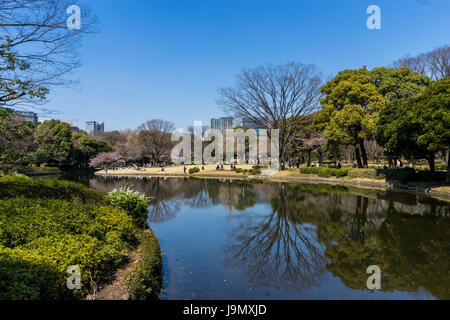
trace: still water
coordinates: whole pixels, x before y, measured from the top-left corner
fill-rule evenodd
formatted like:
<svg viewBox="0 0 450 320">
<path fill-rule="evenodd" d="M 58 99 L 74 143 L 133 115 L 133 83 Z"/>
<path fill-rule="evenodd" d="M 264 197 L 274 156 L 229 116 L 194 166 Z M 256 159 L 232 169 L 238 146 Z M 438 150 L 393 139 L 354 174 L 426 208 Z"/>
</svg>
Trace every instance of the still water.
<svg viewBox="0 0 450 320">
<path fill-rule="evenodd" d="M 87 183 L 94 188 L 105 191 L 127 185 L 154 198 L 149 210 L 149 224 L 159 239 L 163 255 L 163 291 L 160 299 L 450 299 L 450 204 L 430 199 L 424 195 L 389 191 L 373 191 L 349 187 L 290 183 L 257 183 L 229 180 L 164 178 L 130 178 L 92 177 Z M 371 265 L 378 265 L 382 272 L 381 290 L 368 291 L 366 268 Z"/>
</svg>

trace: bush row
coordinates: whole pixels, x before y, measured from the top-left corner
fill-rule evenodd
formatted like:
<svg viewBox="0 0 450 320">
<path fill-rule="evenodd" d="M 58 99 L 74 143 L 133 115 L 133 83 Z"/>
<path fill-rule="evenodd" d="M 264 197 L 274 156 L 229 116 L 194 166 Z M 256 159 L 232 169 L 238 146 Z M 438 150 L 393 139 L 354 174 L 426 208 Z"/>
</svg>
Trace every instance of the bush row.
<svg viewBox="0 0 450 320">
<path fill-rule="evenodd" d="M 378 179 L 385 179 L 386 177 L 383 171 L 384 170 L 376 169 L 362 169 L 360 168 L 356 169 L 357 168 L 349 170 L 348 174 L 348 178 L 352 179 L 357 178 Z"/>
<path fill-rule="evenodd" d="M 443 171 L 438 171 L 433 173 L 429 171 L 417 171 L 412 168 L 382 169 L 363 169 L 359 168 L 351 169 L 341 168 L 341 169 L 321 167 L 304 167 L 299 169 L 301 174 L 313 174 L 327 178 L 335 176 L 336 177 L 344 177 L 346 176 L 350 179 L 360 178 L 377 179 L 391 181 L 397 181 L 401 183 L 416 182 L 444 181 L 447 173 Z"/>
<path fill-rule="evenodd" d="M 137 299 L 147 293 L 147 297 L 158 298 L 161 279 L 161 255 L 158 243 L 153 234 L 138 230 L 146 227 L 147 211 L 147 197 L 128 188 L 111 191 L 103 200 L 103 194 L 76 183 L 56 180 L 33 180 L 27 177 L 17 176 L 0 178 L 0 279 L 0 300 L 46 299 L 81 299 L 93 285 L 108 281 L 115 270 L 125 262 L 125 253 L 137 244 L 136 234 L 148 234 L 148 236 L 139 235 L 140 249 L 142 257 L 136 272 L 132 294 Z M 81 289 L 69 290 L 66 285 L 67 268 L 73 264 L 81 269 Z"/>
<path fill-rule="evenodd" d="M 344 177 L 348 175 L 349 169 L 343 168 L 339 169 L 335 168 L 319 167 L 302 167 L 304 168 L 300 168 L 300 173 L 303 174 L 314 174 L 319 176 L 320 177 L 330 178 L 331 177 L 338 177 L 336 178 Z"/>
<path fill-rule="evenodd" d="M 127 282 L 131 297 L 134 300 L 155 300 L 159 299 L 159 294 L 161 289 L 162 279 L 162 257 L 158 240 L 150 229 L 138 233 L 138 237 L 140 244 L 139 248 L 140 260 L 138 261 L 134 270 L 128 277 Z"/>
<path fill-rule="evenodd" d="M 19 173 L 32 175 L 33 174 L 55 174 L 60 172 L 59 168 L 55 167 L 49 167 L 41 166 L 39 167 L 27 165 L 20 165 L 10 164 L 0 163 L 0 171 L 4 174 L 12 174 L 16 172 Z"/>
<path fill-rule="evenodd" d="M 444 164 L 442 163 L 440 164 L 436 164 L 435 166 L 435 170 L 439 170 L 446 171 L 448 169 L 448 165 L 444 163 Z"/>
<path fill-rule="evenodd" d="M 264 166 L 256 165 L 251 167 L 253 168 L 251 169 L 236 168 L 235 172 L 238 173 L 240 173 L 252 175 L 260 175 L 262 171 L 263 168 L 267 168 L 267 166 Z"/>
<path fill-rule="evenodd" d="M 13 199 L 0 200 L 0 299 L 63 299 L 80 298 L 86 294 L 91 284 L 106 281 L 111 273 L 123 262 L 124 252 L 128 250 L 134 241 L 134 226 L 131 218 L 123 209 L 101 206 L 89 206 L 61 200 L 49 200 L 17 198 Z M 76 265 L 81 269 L 81 289 L 70 290 L 66 288 L 67 266 Z"/>
<path fill-rule="evenodd" d="M 12 176 L 8 176 L 0 177 L 0 199 L 22 197 L 37 199 L 59 199 L 87 203 L 92 203 L 101 202 L 103 199 L 103 194 L 99 191 L 88 188 L 80 184 L 68 181 L 54 179 L 46 180 L 36 180 L 20 175 Z"/>
</svg>

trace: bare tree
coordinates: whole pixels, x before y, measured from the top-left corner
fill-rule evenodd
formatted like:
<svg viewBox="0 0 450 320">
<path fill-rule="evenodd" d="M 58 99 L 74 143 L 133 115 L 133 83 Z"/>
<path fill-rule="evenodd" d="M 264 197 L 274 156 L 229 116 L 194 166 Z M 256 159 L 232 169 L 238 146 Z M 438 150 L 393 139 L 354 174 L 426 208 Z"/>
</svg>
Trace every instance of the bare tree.
<svg viewBox="0 0 450 320">
<path fill-rule="evenodd" d="M 424 53 L 414 57 L 407 56 L 396 61 L 393 64 L 394 67 L 403 67 L 401 66 L 409 67 L 411 71 L 419 73 L 419 74 L 428 76 L 431 80 L 439 80 L 450 76 L 450 48 L 449 44 L 444 46 L 436 49 L 427 53 Z"/>
<path fill-rule="evenodd" d="M 367 151 L 368 158 L 372 161 L 378 161 L 383 155 L 383 148 L 377 144 L 378 143 L 374 140 L 367 140 L 364 142 L 365 148 Z"/>
<path fill-rule="evenodd" d="M 77 48 L 80 44 L 80 39 L 83 34 L 94 32 L 95 20 L 88 8 L 80 5 L 81 13 L 81 29 L 68 29 L 67 22 L 70 15 L 67 11 L 74 1 L 64 0 L 0 0 L 0 105 L 20 105 L 31 106 L 44 99 L 50 86 L 72 83 L 66 75 L 80 64 Z"/>
<path fill-rule="evenodd" d="M 247 69 L 237 76 L 236 86 L 219 89 L 220 99 L 218 103 L 223 109 L 237 119 L 250 121 L 261 129 L 279 129 L 279 154 L 282 161 L 286 159 L 288 147 L 295 135 L 295 129 L 299 124 L 302 115 L 310 114 L 316 110 L 319 104 L 320 94 L 320 86 L 322 82 L 322 75 L 314 65 L 305 65 L 300 63 L 293 62 L 278 66 L 268 65 L 252 69 Z"/>
<path fill-rule="evenodd" d="M 143 150 L 142 154 L 152 162 L 157 163 L 165 162 L 170 160 L 170 154 L 173 144 L 170 135 L 175 129 L 175 127 L 173 123 L 159 119 L 153 119 L 142 124 L 138 129 L 138 141 Z"/>
<path fill-rule="evenodd" d="M 128 129 L 127 130 L 121 131 L 117 139 L 116 149 L 123 159 L 127 161 L 134 161 L 139 160 L 142 156 L 142 151 L 138 144 L 138 133 L 132 130 Z"/>
</svg>

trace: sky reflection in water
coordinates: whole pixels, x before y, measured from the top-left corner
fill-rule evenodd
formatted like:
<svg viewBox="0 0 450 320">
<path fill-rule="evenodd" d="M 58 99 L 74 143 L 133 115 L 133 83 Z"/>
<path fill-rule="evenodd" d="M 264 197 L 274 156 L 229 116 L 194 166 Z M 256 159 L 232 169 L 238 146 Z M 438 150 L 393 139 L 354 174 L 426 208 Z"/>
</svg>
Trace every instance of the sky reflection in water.
<svg viewBox="0 0 450 320">
<path fill-rule="evenodd" d="M 230 180 L 162 178 L 109 178 L 97 177 L 90 180 L 90 186 L 106 192 L 126 184 L 156 199 L 149 209 L 149 222 L 159 239 L 164 256 L 164 289 L 161 299 L 450 299 L 450 207 L 448 203 L 432 200 L 424 195 L 387 191 L 373 191 L 339 186 L 279 183 L 254 183 Z M 378 265 L 383 273 L 380 291 L 370 292 L 366 287 L 368 265 Z"/>
</svg>

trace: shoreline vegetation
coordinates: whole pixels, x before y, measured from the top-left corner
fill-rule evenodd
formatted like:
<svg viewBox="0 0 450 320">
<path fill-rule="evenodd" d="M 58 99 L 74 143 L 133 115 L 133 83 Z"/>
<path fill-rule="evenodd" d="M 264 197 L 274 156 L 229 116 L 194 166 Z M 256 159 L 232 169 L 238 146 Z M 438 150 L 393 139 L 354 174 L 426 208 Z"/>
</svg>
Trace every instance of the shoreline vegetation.
<svg viewBox="0 0 450 320">
<path fill-rule="evenodd" d="M 299 182 L 346 185 L 362 188 L 382 189 L 384 190 L 397 188 L 403 191 L 411 191 L 425 193 L 430 196 L 443 200 L 450 201 L 450 186 L 433 183 L 432 181 L 424 182 L 410 182 L 404 181 L 404 175 L 390 177 L 388 181 L 385 176 L 377 173 L 383 170 L 377 169 L 328 169 L 332 172 L 338 170 L 346 173 L 345 175 L 338 178 L 334 175 L 319 176 L 318 174 L 306 173 L 300 173 L 306 169 L 313 170 L 321 168 L 312 167 L 297 169 L 288 169 L 268 175 L 243 173 L 240 169 L 245 170 L 251 170 L 253 165 L 237 165 L 237 171 L 228 169 L 229 165 L 224 167 L 224 170 L 216 170 L 216 164 L 213 165 L 204 165 L 204 170 L 201 170 L 202 165 L 186 165 L 186 172 L 184 172 L 184 166 L 171 166 L 165 167 L 163 172 L 160 167 L 146 168 L 126 168 L 115 170 L 100 170 L 95 172 L 95 175 L 102 176 L 127 176 L 169 177 L 184 178 L 182 177 L 201 178 L 224 179 L 253 180 L 279 182 Z M 193 173 L 189 173 L 189 169 L 195 168 L 198 167 L 200 171 Z M 411 174 L 407 167 L 402 170 L 407 174 Z"/>
<path fill-rule="evenodd" d="M 105 288 L 117 288 L 117 276 L 120 276 L 122 295 L 123 299 L 158 299 L 161 288 L 161 253 L 158 241 L 145 222 L 148 211 L 147 204 L 149 200 L 142 195 L 129 189 L 119 189 L 106 194 L 74 182 L 53 179 L 45 180 L 36 180 L 20 174 L 0 178 L 0 300 L 12 300 L 95 299 L 117 299 L 117 290 L 108 292 Z M 67 270 L 69 266 L 79 266 L 81 289 L 68 289 L 66 284 L 70 275 Z"/>
</svg>

